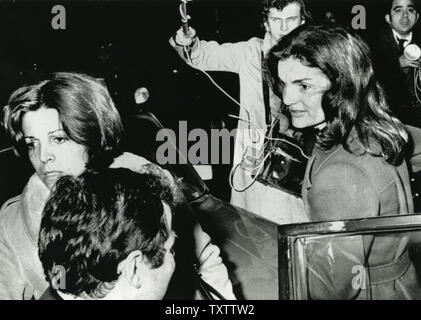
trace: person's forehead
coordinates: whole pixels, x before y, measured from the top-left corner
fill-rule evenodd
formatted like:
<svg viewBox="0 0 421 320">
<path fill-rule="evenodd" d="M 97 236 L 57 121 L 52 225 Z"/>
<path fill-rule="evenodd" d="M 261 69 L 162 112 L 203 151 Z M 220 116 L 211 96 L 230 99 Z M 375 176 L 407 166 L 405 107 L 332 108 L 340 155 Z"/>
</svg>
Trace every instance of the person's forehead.
<svg viewBox="0 0 421 320">
<path fill-rule="evenodd" d="M 61 123 L 58 111 L 56 109 L 48 108 L 40 108 L 33 111 L 29 111 L 23 116 L 22 123 L 22 129 L 26 137 L 27 136 L 33 136 L 44 135 L 42 134 L 53 132 L 57 130 L 62 129 L 62 123 Z"/>
<path fill-rule="evenodd" d="M 295 16 L 299 16 L 301 13 L 301 6 L 296 2 L 292 2 L 285 6 L 282 10 L 280 9 L 274 8 L 270 8 L 269 12 L 269 16 L 272 17 L 282 17 Z"/>
<path fill-rule="evenodd" d="M 394 0 L 392 1 L 391 10 L 393 10 L 399 7 L 404 7 L 404 8 L 408 7 L 412 7 L 415 8 L 415 5 L 413 0 Z"/>
<path fill-rule="evenodd" d="M 304 65 L 300 60 L 291 57 L 287 59 L 279 61 L 278 65 L 278 69 L 279 77 L 284 83 L 293 83 L 299 81 L 305 81 L 310 80 L 317 81 L 320 85 L 323 82 L 328 81 L 328 79 L 323 73 L 320 69 Z"/>
</svg>

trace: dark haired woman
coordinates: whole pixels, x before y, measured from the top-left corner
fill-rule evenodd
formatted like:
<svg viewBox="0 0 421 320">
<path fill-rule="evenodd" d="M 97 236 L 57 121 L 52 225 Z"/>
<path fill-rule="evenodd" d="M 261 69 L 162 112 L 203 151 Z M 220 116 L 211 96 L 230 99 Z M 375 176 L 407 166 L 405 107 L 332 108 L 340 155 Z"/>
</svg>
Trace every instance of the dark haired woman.
<svg viewBox="0 0 421 320">
<path fill-rule="evenodd" d="M 148 161 L 135 155 L 126 153 L 119 155 L 119 144 L 123 130 L 120 117 L 107 89 L 101 82 L 84 74 L 68 73 L 54 73 L 50 78 L 35 85 L 20 88 L 12 94 L 4 111 L 4 124 L 13 142 L 15 150 L 23 157 L 28 159 L 36 171 L 30 179 L 21 195 L 7 201 L 3 206 L 0 212 L 0 299 L 38 299 L 48 286 L 38 254 L 38 236 L 43 209 L 51 189 L 60 177 L 66 175 L 78 176 L 88 168 L 99 168 L 104 166 L 138 168 Z M 211 244 L 209 236 L 202 230 L 199 224 L 195 224 L 194 240 L 199 269 L 205 279 L 219 291 L 228 298 L 235 299 L 227 272 L 219 255 L 219 248 Z"/>
<path fill-rule="evenodd" d="M 311 221 L 326 221 L 413 213 L 413 207 L 406 164 L 402 160 L 402 150 L 408 139 L 405 127 L 390 113 L 383 90 L 375 79 L 368 47 L 360 38 L 343 27 L 328 24 L 302 26 L 287 35 L 271 50 L 267 62 L 274 86 L 282 96 L 283 102 L 291 117 L 293 126 L 297 128 L 314 128 L 318 133 L 313 155 L 308 163 L 302 191 L 307 213 Z M 309 294 L 311 298 L 368 298 L 387 299 L 420 297 L 414 267 L 408 258 L 407 237 L 384 235 L 378 236 L 355 236 L 316 242 L 309 246 Z M 365 284 L 359 287 L 354 284 L 355 266 L 361 266 L 371 282 L 370 291 Z"/>
</svg>

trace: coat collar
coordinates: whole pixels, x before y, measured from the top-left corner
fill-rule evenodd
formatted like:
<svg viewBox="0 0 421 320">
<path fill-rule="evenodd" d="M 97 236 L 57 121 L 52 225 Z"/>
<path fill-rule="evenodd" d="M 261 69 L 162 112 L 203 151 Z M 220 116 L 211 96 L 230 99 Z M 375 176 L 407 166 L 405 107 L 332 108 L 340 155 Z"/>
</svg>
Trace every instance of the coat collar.
<svg viewBox="0 0 421 320">
<path fill-rule="evenodd" d="M 404 39 L 410 43 L 412 42 L 413 36 L 413 32 L 410 32 L 408 35 L 404 36 L 399 35 L 395 30 L 391 28 L 393 36 L 395 39 L 396 44 L 398 44 L 397 39 Z"/>
<path fill-rule="evenodd" d="M 32 243 L 37 246 L 39 233 L 43 210 L 46 202 L 50 194 L 49 190 L 41 180 L 35 172 L 29 180 L 21 196 L 21 206 L 23 215 L 24 225 L 27 232 Z"/>
<path fill-rule="evenodd" d="M 262 45 L 262 51 L 265 56 L 268 54 L 268 53 L 276 43 L 277 42 L 274 42 L 269 32 L 266 32 L 266 33 L 263 40 Z"/>
<path fill-rule="evenodd" d="M 22 210 L 25 229 L 34 245 L 37 246 L 43 211 L 46 203 L 50 195 L 50 191 L 41 180 L 35 172 L 29 180 L 22 193 L 20 206 Z M 125 152 L 114 160 L 113 164 L 109 167 L 116 168 L 126 168 L 136 172 L 140 172 L 143 166 L 151 162 L 141 157 L 131 153 Z M 172 179 L 171 173 L 165 170 L 162 172 L 170 179 Z"/>
</svg>

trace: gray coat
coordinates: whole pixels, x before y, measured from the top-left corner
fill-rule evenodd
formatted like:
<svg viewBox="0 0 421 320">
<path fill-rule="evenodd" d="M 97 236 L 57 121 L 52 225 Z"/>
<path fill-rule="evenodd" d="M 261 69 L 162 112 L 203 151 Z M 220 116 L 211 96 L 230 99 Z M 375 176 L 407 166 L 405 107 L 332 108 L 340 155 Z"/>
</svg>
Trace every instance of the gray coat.
<svg viewBox="0 0 421 320">
<path fill-rule="evenodd" d="M 357 154 L 349 153 L 341 145 L 325 152 L 316 147 L 312 157 L 308 163 L 303 186 L 303 199 L 311 221 L 327 221 L 375 217 L 414 213 L 407 168 L 405 162 L 397 167 L 388 164 L 383 158 L 362 154 L 358 155 L 359 144 L 354 140 L 351 146 Z M 412 299 L 421 297 L 414 266 L 409 259 L 407 249 L 408 237 L 401 234 L 397 235 L 389 234 L 385 235 L 359 235 L 317 240 L 307 245 L 308 268 L 309 297 L 316 299 Z M 364 270 L 366 283 L 356 287 L 355 278 L 359 266 Z M 367 289 L 370 282 L 371 290 Z"/>
</svg>

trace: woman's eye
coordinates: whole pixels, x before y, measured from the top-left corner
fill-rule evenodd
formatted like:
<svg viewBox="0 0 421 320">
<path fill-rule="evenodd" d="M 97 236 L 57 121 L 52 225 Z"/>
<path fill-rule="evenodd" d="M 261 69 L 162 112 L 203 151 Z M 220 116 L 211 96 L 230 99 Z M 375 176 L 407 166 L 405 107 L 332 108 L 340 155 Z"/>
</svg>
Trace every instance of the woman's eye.
<svg viewBox="0 0 421 320">
<path fill-rule="evenodd" d="M 54 137 L 53 140 L 55 143 L 60 144 L 61 144 L 67 141 L 68 140 L 67 137 L 57 136 L 59 137 Z"/>
<path fill-rule="evenodd" d="M 29 150 L 33 150 L 36 146 L 36 141 L 32 140 L 28 141 L 25 141 L 26 145 L 28 149 Z"/>
<path fill-rule="evenodd" d="M 306 90 L 310 89 L 310 86 L 304 83 L 302 83 L 301 82 L 300 87 L 302 90 Z"/>
</svg>

